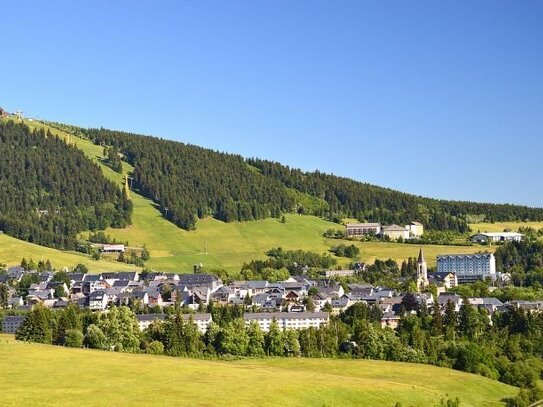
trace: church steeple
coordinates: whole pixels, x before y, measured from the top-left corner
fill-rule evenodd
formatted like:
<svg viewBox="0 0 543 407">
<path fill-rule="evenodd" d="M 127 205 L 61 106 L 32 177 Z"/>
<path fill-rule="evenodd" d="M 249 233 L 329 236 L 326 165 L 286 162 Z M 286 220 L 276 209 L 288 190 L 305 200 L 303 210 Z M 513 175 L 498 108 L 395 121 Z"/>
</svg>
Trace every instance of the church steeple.
<svg viewBox="0 0 543 407">
<path fill-rule="evenodd" d="M 427 266 L 422 249 L 422 247 L 419 252 L 419 254 L 417 262 L 417 288 L 421 291 L 425 289 L 428 285 L 427 270 Z"/>
<path fill-rule="evenodd" d="M 417 263 L 426 263 L 422 249 L 422 247 L 419 252 L 418 260 Z"/>
</svg>

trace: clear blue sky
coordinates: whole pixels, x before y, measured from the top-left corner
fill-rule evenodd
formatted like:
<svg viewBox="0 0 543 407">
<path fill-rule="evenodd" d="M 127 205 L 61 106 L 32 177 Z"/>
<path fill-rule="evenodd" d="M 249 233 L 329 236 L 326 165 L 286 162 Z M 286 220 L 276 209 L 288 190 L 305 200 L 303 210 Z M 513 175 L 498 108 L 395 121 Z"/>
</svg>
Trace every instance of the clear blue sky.
<svg viewBox="0 0 543 407">
<path fill-rule="evenodd" d="M 0 1 L 0 105 L 9 110 L 23 109 L 30 116 L 93 127 L 101 126 L 150 134 L 249 156 L 267 158 L 307 170 L 317 169 L 421 195 L 444 198 L 543 205 L 543 1 L 296 1 Z"/>
</svg>

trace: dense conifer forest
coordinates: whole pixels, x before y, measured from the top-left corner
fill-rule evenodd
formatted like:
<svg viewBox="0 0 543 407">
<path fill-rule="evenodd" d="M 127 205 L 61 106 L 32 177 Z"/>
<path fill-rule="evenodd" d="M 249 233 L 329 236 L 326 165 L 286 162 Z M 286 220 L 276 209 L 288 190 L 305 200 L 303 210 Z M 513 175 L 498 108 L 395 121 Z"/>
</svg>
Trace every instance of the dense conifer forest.
<svg viewBox="0 0 543 407">
<path fill-rule="evenodd" d="M 238 155 L 227 154 L 177 142 L 123 132 L 100 129 L 78 130 L 94 142 L 118 150 L 134 168 L 134 185 L 143 195 L 154 200 L 168 219 L 182 228 L 193 229 L 198 218 L 210 216 L 226 221 L 241 221 L 280 216 L 283 212 L 295 212 L 326 217 L 333 220 L 349 217 L 365 221 L 402 224 L 414 220 L 422 222 L 429 230 L 449 230 L 462 233 L 469 230 L 468 221 L 474 219 L 489 221 L 504 221 L 543 220 L 543 209 L 516 205 L 447 201 L 421 197 L 319 172 L 305 172 L 273 162 L 257 159 L 245 159 Z"/>
<path fill-rule="evenodd" d="M 46 246 L 73 250 L 77 245 L 76 233 L 83 230 L 94 229 L 103 229 L 110 226 L 122 227 L 130 223 L 132 209 L 132 205 L 120 189 L 104 177 L 99 167 L 86 158 L 82 152 L 49 133 L 41 131 L 31 131 L 26 125 L 8 121 L 1 121 L 0 129 L 0 231 L 24 240 Z"/>
</svg>

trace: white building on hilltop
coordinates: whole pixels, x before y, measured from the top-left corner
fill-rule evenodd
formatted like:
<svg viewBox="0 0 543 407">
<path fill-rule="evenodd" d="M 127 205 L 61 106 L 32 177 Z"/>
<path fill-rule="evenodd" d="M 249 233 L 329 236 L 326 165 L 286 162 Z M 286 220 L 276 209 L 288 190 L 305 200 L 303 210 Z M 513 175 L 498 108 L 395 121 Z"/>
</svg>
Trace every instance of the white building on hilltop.
<svg viewBox="0 0 543 407">
<path fill-rule="evenodd" d="M 470 237 L 471 241 L 475 243 L 497 243 L 511 241 L 516 241 L 518 242 L 523 240 L 524 236 L 523 234 L 515 232 L 487 232 L 483 233 L 479 233 L 475 234 Z"/>
<path fill-rule="evenodd" d="M 377 223 L 350 223 L 346 225 L 346 233 L 347 237 L 370 236 L 380 235 L 382 229 L 381 224 Z"/>
<path fill-rule="evenodd" d="M 393 224 L 394 225 L 387 226 L 383 228 L 382 233 L 385 237 L 386 236 L 392 240 L 397 240 L 401 238 L 404 239 L 409 239 L 410 237 L 410 233 L 408 229 L 404 227 Z"/>
<path fill-rule="evenodd" d="M 494 254 L 490 253 L 483 253 L 479 254 L 453 255 L 437 255 L 437 273 L 455 273 L 457 277 L 458 283 L 467 283 L 490 278 L 493 282 L 496 278 L 496 267 Z"/>
<path fill-rule="evenodd" d="M 419 222 L 414 221 L 412 222 L 411 222 L 407 225 L 405 227 L 409 232 L 409 236 L 412 238 L 419 238 L 423 235 L 424 231 L 424 229 L 423 225 Z"/>
</svg>

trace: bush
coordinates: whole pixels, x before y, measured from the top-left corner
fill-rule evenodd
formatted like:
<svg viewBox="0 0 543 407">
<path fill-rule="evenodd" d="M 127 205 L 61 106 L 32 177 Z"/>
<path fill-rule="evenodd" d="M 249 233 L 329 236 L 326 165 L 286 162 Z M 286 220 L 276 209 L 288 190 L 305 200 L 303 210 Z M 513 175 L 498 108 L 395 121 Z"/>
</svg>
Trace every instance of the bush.
<svg viewBox="0 0 543 407">
<path fill-rule="evenodd" d="M 70 330 L 66 330 L 65 336 L 65 340 L 64 342 L 67 347 L 79 348 L 83 347 L 84 337 L 83 333 L 79 330 L 75 329 L 68 329 Z"/>
<path fill-rule="evenodd" d="M 160 355 L 164 353 L 164 345 L 159 341 L 154 341 L 150 342 L 145 352 L 149 354 Z"/>
</svg>

